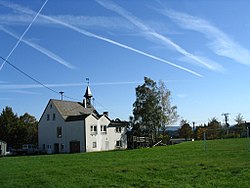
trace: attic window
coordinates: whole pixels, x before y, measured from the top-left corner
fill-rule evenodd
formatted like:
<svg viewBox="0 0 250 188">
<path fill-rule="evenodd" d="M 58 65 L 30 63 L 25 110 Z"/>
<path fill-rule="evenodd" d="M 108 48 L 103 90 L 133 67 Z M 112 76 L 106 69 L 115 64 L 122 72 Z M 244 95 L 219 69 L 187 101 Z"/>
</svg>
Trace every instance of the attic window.
<svg viewBox="0 0 250 188">
<path fill-rule="evenodd" d="M 51 120 L 50 119 L 50 115 L 48 113 L 47 115 L 47 121 Z"/>
<path fill-rule="evenodd" d="M 52 104 L 50 104 L 50 109 L 52 109 Z"/>
</svg>

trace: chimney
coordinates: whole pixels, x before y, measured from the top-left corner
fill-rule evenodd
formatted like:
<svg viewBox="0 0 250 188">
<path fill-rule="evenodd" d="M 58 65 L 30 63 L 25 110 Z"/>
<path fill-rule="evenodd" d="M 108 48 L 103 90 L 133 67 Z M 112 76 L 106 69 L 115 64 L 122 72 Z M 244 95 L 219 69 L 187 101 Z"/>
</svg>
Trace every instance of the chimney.
<svg viewBox="0 0 250 188">
<path fill-rule="evenodd" d="M 108 117 L 109 116 L 109 112 L 107 111 L 103 112 L 103 115 L 106 115 Z"/>
<path fill-rule="evenodd" d="M 62 91 L 58 92 L 61 94 L 61 100 L 63 100 L 63 96 L 64 92 Z"/>
<path fill-rule="evenodd" d="M 86 99 L 83 99 L 83 107 L 86 108 L 87 108 Z"/>
</svg>

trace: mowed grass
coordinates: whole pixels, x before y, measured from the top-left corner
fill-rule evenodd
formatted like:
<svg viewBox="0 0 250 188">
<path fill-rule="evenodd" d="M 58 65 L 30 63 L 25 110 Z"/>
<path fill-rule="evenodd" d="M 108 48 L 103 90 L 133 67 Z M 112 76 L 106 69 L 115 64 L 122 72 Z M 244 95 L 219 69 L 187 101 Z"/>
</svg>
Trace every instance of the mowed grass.
<svg viewBox="0 0 250 188">
<path fill-rule="evenodd" d="M 0 187 L 145 187 L 228 187 L 250 187 L 250 141 L 247 139 L 227 139 L 221 140 L 207 141 L 207 150 L 205 153 L 202 141 L 188 142 L 177 145 L 124 151 L 117 151 L 90 153 L 54 155 L 16 157 L 8 157 L 0 158 Z"/>
</svg>

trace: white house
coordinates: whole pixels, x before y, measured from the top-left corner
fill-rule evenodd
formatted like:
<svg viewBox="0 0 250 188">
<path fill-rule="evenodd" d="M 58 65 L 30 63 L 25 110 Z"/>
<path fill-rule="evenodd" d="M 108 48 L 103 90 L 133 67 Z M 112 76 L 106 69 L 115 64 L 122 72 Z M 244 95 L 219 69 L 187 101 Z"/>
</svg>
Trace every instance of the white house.
<svg viewBox="0 0 250 188">
<path fill-rule="evenodd" d="M 51 99 L 48 103 L 40 119 L 38 126 L 38 135 L 39 149 L 48 153 L 68 153 L 87 152 L 108 150 L 121 149 L 127 149 L 127 142 L 126 127 L 128 122 L 117 119 L 112 121 L 108 116 L 108 113 L 99 114 L 91 104 L 91 98 L 92 96 L 89 85 L 85 93 L 83 103 L 61 100 L 57 100 Z"/>
</svg>

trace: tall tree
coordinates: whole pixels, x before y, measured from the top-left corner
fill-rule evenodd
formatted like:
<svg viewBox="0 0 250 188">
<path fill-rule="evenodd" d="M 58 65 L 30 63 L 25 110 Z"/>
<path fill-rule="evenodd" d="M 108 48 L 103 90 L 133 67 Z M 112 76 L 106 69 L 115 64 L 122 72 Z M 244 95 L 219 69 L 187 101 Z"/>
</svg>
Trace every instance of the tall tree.
<svg viewBox="0 0 250 188">
<path fill-rule="evenodd" d="M 7 106 L 4 110 L 3 108 L 1 115 L 0 116 L 0 140 L 3 140 L 7 142 L 8 146 L 12 146 L 15 145 L 15 141 L 17 134 L 16 135 L 18 123 L 18 116 L 13 112 L 12 108 Z"/>
<path fill-rule="evenodd" d="M 38 131 L 37 126 L 37 122 L 34 116 L 32 116 L 27 113 L 26 113 L 22 116 L 18 117 L 13 111 L 11 107 L 6 107 L 2 112 L 0 115 L 0 140 L 3 140 L 7 142 L 8 146 L 9 147 L 16 148 L 20 148 L 22 144 L 37 144 Z"/>
<path fill-rule="evenodd" d="M 176 107 L 171 107 L 170 102 L 170 92 L 167 90 L 165 85 L 161 82 L 158 87 L 156 82 L 149 78 L 145 77 L 143 85 L 139 85 L 136 89 L 136 100 L 133 105 L 134 123 L 141 135 L 146 135 L 150 136 L 152 142 L 151 145 L 156 142 L 158 135 L 158 131 L 161 127 L 165 127 L 165 125 L 170 123 L 174 121 L 175 117 L 177 116 Z"/>
<path fill-rule="evenodd" d="M 20 123 L 24 128 L 26 132 L 25 138 L 23 139 L 23 143 L 26 143 L 33 144 L 37 145 L 38 141 L 38 123 L 35 117 L 27 113 L 25 113 L 25 114 L 19 117 L 20 121 Z"/>
<path fill-rule="evenodd" d="M 160 121 L 161 113 L 158 103 L 159 105 L 159 98 L 157 94 L 157 86 L 156 82 L 155 82 L 149 78 L 145 77 L 144 80 L 144 84 L 136 88 L 136 100 L 134 104 L 133 103 L 134 109 L 133 111 L 135 123 L 139 125 L 140 132 L 144 135 L 148 135 L 150 136 L 152 141 L 151 146 L 156 139 L 156 127 L 160 127 Z"/>
<path fill-rule="evenodd" d="M 159 81 L 158 86 L 158 92 L 160 103 L 159 103 L 162 114 L 161 112 L 161 125 L 160 125 L 162 130 L 163 138 L 165 137 L 167 126 L 177 121 L 178 117 L 179 117 L 177 113 L 177 106 L 171 106 L 171 103 L 170 98 L 171 94 L 170 90 L 168 90 L 164 82 L 163 81 Z"/>
</svg>

